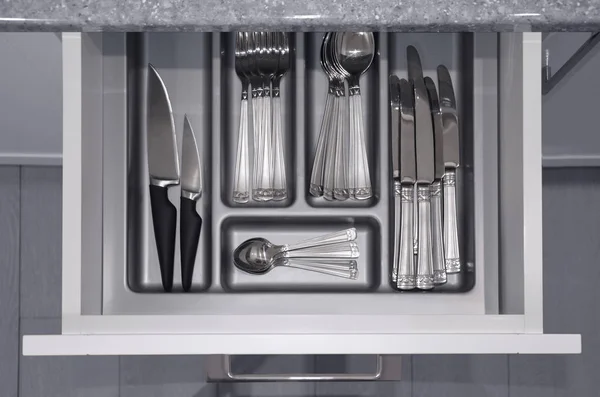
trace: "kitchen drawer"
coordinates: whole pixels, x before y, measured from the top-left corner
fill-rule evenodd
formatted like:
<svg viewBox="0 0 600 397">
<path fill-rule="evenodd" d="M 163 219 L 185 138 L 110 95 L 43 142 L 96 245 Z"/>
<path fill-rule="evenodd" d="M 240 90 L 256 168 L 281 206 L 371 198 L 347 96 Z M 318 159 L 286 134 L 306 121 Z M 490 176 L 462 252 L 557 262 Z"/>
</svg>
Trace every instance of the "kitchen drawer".
<svg viewBox="0 0 600 397">
<path fill-rule="evenodd" d="M 297 140 L 286 149 L 291 153 L 291 198 L 278 207 L 238 208 L 230 202 L 228 161 L 237 126 L 239 83 L 232 68 L 232 34 L 186 33 L 150 33 L 140 37 L 119 33 L 64 33 L 63 38 L 64 117 L 63 148 L 63 258 L 62 335 L 25 335 L 22 349 L 25 355 L 186 354 L 301 354 L 578 353 L 581 349 L 580 336 L 543 334 L 541 167 L 541 85 L 540 67 L 541 33 L 473 34 L 377 33 L 378 57 L 364 83 L 368 122 L 375 132 L 370 145 L 376 197 L 361 206 L 326 207 L 308 197 L 305 175 L 310 166 L 308 151 L 322 109 L 324 79 L 315 60 L 321 34 L 293 33 L 295 47 L 293 72 L 288 76 L 285 110 Z M 439 62 L 448 65 L 455 83 L 468 158 L 463 171 L 473 188 L 463 226 L 473 238 L 466 248 L 467 267 L 476 279 L 469 287 L 454 293 L 398 293 L 381 280 L 389 265 L 391 233 L 382 221 L 391 215 L 387 178 L 389 174 L 388 75 L 405 71 L 402 61 L 408 44 L 414 44 L 422 54 L 425 73 L 431 75 Z M 206 192 L 198 209 L 205 219 L 196 266 L 203 270 L 192 292 L 164 294 L 156 286 L 157 264 L 148 233 L 128 225 L 134 211 L 147 223 L 148 203 L 131 201 L 146 183 L 133 178 L 140 186 L 132 188 L 131 175 L 145 175 L 136 153 L 142 153 L 135 135 L 128 134 L 133 118 L 126 110 L 138 93 L 128 88 L 127 59 L 142 44 L 143 55 L 159 69 L 170 92 L 177 127 L 187 112 L 194 119 L 201 146 L 217 166 L 208 167 Z M 311 228 L 330 218 L 350 218 L 368 243 L 366 251 L 370 268 L 356 289 L 326 291 L 301 288 L 286 292 L 276 288 L 257 291 L 228 271 L 225 250 L 232 248 L 232 227 L 239 234 L 260 227 L 265 218 L 279 222 Z M 134 260 L 149 270 L 143 277 L 130 272 Z"/>
</svg>

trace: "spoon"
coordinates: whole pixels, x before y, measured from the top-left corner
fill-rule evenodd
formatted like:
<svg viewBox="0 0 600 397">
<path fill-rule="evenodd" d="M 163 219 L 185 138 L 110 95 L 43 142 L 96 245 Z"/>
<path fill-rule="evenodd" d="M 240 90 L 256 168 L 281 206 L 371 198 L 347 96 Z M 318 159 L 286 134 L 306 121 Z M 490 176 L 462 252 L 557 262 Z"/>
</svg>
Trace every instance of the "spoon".
<svg viewBox="0 0 600 397">
<path fill-rule="evenodd" d="M 361 95 L 359 82 L 361 75 L 367 71 L 373 62 L 375 54 L 375 40 L 372 32 L 347 32 L 335 34 L 334 61 L 348 82 L 349 91 L 350 137 L 350 148 L 349 157 L 355 159 L 350 165 L 349 176 L 350 196 L 359 200 L 365 200 L 372 197 L 372 191 L 366 147 L 363 120 Z"/>
<path fill-rule="evenodd" d="M 333 59 L 333 49 L 336 33 L 327 33 L 324 38 L 321 53 L 322 60 L 321 65 L 323 69 L 328 77 L 329 83 L 328 95 L 332 95 L 332 100 L 330 109 L 330 113 L 327 118 L 327 124 L 323 127 L 328 129 L 324 144 L 325 150 L 323 180 L 323 197 L 327 200 L 346 200 L 349 196 L 348 192 L 346 188 L 347 182 L 346 168 L 344 165 L 346 161 L 344 130 L 346 109 L 344 76 L 336 65 Z"/>
<path fill-rule="evenodd" d="M 299 250 L 273 255 L 267 252 L 277 248 L 266 239 L 256 238 L 242 243 L 234 252 L 234 263 L 237 268 L 251 274 L 264 274 L 278 266 L 286 266 L 345 278 L 356 279 L 357 275 L 357 268 L 356 261 L 352 260 L 339 261 L 334 259 L 354 259 L 358 257 L 358 247 L 355 242 L 337 243 L 319 247 L 321 252 Z"/>
<path fill-rule="evenodd" d="M 355 265 L 347 261 L 342 265 L 331 262 L 332 259 L 357 259 L 359 255 L 358 244 L 354 241 L 356 237 L 356 229 L 352 228 L 290 245 L 275 245 L 263 238 L 252 238 L 239 245 L 233 253 L 234 264 L 238 268 L 249 273 L 258 274 L 266 273 L 276 266 L 284 265 L 294 267 L 303 266 L 302 269 L 309 265 L 311 270 L 329 274 L 333 271 L 337 272 L 342 271 L 351 272 Z M 310 258 L 323 259 L 327 261 L 318 261 L 314 264 L 306 261 L 298 262 L 294 260 L 300 258 Z"/>
</svg>

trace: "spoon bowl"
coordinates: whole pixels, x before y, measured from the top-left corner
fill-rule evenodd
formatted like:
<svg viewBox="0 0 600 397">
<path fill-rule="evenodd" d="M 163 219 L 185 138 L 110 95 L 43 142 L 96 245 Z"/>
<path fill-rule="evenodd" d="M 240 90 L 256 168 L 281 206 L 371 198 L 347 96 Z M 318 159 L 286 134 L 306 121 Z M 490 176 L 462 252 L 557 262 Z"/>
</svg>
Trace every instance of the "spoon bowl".
<svg viewBox="0 0 600 397">
<path fill-rule="evenodd" d="M 335 35 L 334 58 L 336 62 L 345 73 L 346 78 L 352 77 L 359 78 L 371 65 L 375 56 L 375 42 L 373 32 L 346 32 Z"/>
</svg>

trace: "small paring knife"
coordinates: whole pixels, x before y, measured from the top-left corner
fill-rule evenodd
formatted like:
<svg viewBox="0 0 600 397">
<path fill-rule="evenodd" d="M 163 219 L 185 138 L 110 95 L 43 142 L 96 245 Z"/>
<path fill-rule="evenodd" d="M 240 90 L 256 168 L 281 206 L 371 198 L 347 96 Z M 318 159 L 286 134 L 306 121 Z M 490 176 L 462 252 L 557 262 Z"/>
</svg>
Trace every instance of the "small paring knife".
<svg viewBox="0 0 600 397">
<path fill-rule="evenodd" d="M 184 292 L 189 292 L 191 288 L 196 257 L 202 223 L 202 219 L 196 209 L 196 203 L 201 198 L 203 190 L 203 173 L 202 164 L 196 139 L 191 124 L 187 115 L 185 115 L 183 133 L 182 150 L 181 190 L 180 213 L 180 243 L 182 284 Z"/>
<path fill-rule="evenodd" d="M 179 164 L 174 120 L 172 108 L 165 84 L 155 68 L 149 63 L 148 77 L 147 120 L 147 148 L 150 184 L 150 198 L 152 217 L 163 288 L 167 293 L 173 290 L 174 259 L 177 213 L 175 206 L 168 199 L 168 187 L 179 184 Z"/>
</svg>

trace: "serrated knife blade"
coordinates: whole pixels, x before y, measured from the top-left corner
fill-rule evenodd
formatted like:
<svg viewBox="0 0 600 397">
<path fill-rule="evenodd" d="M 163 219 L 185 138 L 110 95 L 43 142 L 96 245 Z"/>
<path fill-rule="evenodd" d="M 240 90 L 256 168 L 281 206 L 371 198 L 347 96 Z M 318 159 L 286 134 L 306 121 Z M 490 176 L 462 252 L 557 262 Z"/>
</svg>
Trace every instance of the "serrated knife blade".
<svg viewBox="0 0 600 397">
<path fill-rule="evenodd" d="M 442 112 L 443 128 L 443 139 L 444 161 L 446 167 L 458 167 L 460 163 L 460 145 L 458 115 L 456 105 L 455 95 L 451 78 L 449 71 L 443 64 L 437 67 L 440 107 Z"/>
<path fill-rule="evenodd" d="M 397 180 L 400 176 L 400 79 L 395 75 L 389 75 L 389 85 L 391 125 L 391 146 L 392 168 L 392 177 Z"/>
<path fill-rule="evenodd" d="M 408 71 L 409 79 L 412 83 L 414 88 L 415 126 L 416 157 L 417 161 L 416 171 L 417 183 L 432 183 L 434 179 L 434 138 L 429 101 L 423 77 L 423 73 L 420 60 L 419 55 L 415 47 L 409 46 L 407 49 Z"/>
<path fill-rule="evenodd" d="M 425 291 L 434 287 L 433 274 L 433 266 L 431 222 L 431 196 L 430 187 L 434 179 L 434 136 L 429 101 L 424 81 L 420 58 L 416 48 L 410 45 L 407 49 L 408 75 L 414 86 L 415 118 L 415 133 L 417 168 L 417 181 L 416 185 L 417 195 L 417 231 L 416 235 L 417 243 L 417 264 L 416 287 Z"/>
<path fill-rule="evenodd" d="M 413 86 L 405 79 L 401 79 L 399 84 L 400 90 L 400 180 L 401 183 L 408 183 L 415 184 L 417 177 L 415 151 L 415 125 L 413 95 Z"/>
<path fill-rule="evenodd" d="M 431 114 L 434 134 L 434 150 L 435 162 L 434 164 L 435 172 L 434 176 L 435 180 L 439 180 L 443 177 L 445 168 L 444 162 L 443 143 L 443 123 L 441 110 L 438 98 L 437 90 L 434 81 L 429 77 L 425 77 L 424 81 L 427 91 L 431 110 Z"/>
</svg>

